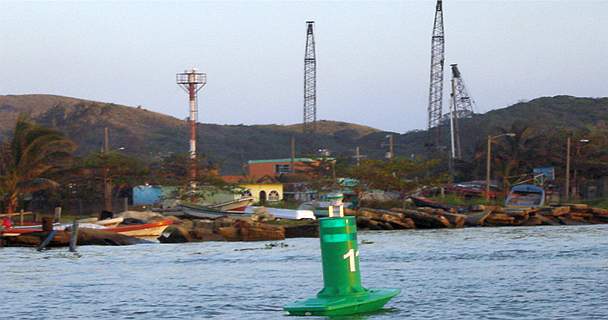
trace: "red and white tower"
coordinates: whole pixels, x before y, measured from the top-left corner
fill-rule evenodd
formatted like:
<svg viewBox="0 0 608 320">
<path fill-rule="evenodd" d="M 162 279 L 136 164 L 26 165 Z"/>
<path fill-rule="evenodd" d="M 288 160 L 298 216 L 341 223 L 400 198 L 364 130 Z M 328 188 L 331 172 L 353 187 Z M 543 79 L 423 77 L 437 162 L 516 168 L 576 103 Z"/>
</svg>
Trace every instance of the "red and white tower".
<svg viewBox="0 0 608 320">
<path fill-rule="evenodd" d="M 197 99 L 197 94 L 205 85 L 207 81 L 207 74 L 199 72 L 194 68 L 192 68 L 176 75 L 177 84 L 187 92 L 189 96 L 189 116 L 188 121 L 190 125 L 190 163 L 189 167 L 190 175 L 190 183 L 193 190 L 196 186 L 197 171 L 196 152 L 196 127 L 198 110 Z"/>
</svg>

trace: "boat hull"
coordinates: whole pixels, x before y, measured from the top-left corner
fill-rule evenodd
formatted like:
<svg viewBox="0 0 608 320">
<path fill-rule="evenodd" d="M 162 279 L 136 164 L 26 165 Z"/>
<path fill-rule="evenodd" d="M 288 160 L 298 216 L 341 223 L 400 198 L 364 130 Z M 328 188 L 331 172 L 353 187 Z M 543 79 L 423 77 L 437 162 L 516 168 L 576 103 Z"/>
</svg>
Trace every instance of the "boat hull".
<svg viewBox="0 0 608 320">
<path fill-rule="evenodd" d="M 158 238 L 164 231 L 168 226 L 172 224 L 172 221 L 167 219 L 168 220 L 163 220 L 144 224 L 132 225 L 121 226 L 117 227 L 104 229 L 104 231 L 116 232 L 117 233 L 129 236 L 141 238 Z"/>
</svg>

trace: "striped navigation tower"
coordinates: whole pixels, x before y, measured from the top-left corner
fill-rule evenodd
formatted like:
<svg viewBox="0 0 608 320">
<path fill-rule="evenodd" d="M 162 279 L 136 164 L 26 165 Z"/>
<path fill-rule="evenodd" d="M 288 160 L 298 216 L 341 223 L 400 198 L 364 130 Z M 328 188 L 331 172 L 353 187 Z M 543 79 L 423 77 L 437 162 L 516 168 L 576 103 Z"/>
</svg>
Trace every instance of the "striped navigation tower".
<svg viewBox="0 0 608 320">
<path fill-rule="evenodd" d="M 442 116 L 443 87 L 444 69 L 444 32 L 443 19 L 442 0 L 438 0 L 436 4 L 436 9 L 432 35 L 431 54 L 430 82 L 428 112 L 428 121 L 429 145 L 439 146 L 441 134 L 440 127 Z M 430 131 L 435 128 L 434 136 Z"/>
<path fill-rule="evenodd" d="M 197 94 L 205 85 L 207 81 L 207 74 L 199 72 L 195 68 L 176 74 L 176 83 L 188 93 L 189 97 L 189 116 L 188 120 L 190 127 L 190 137 L 189 141 L 190 145 L 189 154 L 190 161 L 189 166 L 189 172 L 190 184 L 193 191 L 196 187 L 197 170 L 196 151 L 196 127 L 198 110 L 197 99 Z"/>
<path fill-rule="evenodd" d="M 315 43 L 313 29 L 314 21 L 306 21 L 307 26 L 305 55 L 304 60 L 304 94 L 303 117 L 303 129 L 304 133 L 314 133 L 316 130 L 316 82 L 316 64 Z"/>
</svg>

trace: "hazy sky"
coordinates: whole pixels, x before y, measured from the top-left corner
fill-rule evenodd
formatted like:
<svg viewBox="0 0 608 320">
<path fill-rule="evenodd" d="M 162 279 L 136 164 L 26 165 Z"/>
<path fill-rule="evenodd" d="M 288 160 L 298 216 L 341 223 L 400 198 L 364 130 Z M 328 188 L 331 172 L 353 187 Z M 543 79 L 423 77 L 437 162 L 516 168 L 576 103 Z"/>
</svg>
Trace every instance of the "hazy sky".
<svg viewBox="0 0 608 320">
<path fill-rule="evenodd" d="M 230 124 L 295 123 L 302 121 L 303 87 L 303 62 L 306 20 L 315 19 L 318 68 L 318 118 L 353 122 L 399 132 L 425 128 L 429 78 L 430 42 L 435 0 L 388 2 L 168 2 L 0 2 L 0 94 L 48 93 L 130 105 L 141 105 L 148 109 L 183 118 L 187 116 L 187 96 L 175 83 L 175 73 L 193 66 L 208 74 L 208 83 L 199 96 L 199 121 Z M 608 63 L 608 1 L 467 1 L 445 0 L 444 5 L 446 44 L 446 66 L 457 62 L 479 112 L 509 105 L 519 100 L 562 94 L 597 97 L 607 95 Z M 446 67 L 446 85 L 450 75 Z"/>
</svg>

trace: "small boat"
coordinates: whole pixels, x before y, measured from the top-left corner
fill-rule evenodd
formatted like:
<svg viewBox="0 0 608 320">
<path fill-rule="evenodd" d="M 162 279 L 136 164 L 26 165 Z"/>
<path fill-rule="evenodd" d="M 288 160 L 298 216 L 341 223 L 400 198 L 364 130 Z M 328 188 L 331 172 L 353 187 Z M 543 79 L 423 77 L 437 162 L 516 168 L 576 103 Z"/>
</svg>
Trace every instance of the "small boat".
<svg viewBox="0 0 608 320">
<path fill-rule="evenodd" d="M 168 219 L 142 224 L 118 226 L 116 227 L 107 227 L 97 224 L 83 223 L 79 225 L 79 228 L 87 229 L 97 229 L 109 232 L 112 232 L 134 237 L 146 239 L 153 238 L 158 238 L 168 226 L 172 224 L 172 220 Z M 37 232 L 43 232 L 42 228 L 13 228 L 0 230 L 0 236 L 17 236 Z M 67 225 L 54 226 L 54 230 L 64 230 L 72 225 Z"/>
<path fill-rule="evenodd" d="M 98 220 L 98 218 L 87 218 L 78 220 L 79 227 L 84 228 L 90 228 L 95 229 L 116 227 L 125 220 L 121 217 L 117 217 L 117 218 Z M 21 230 L 38 229 L 42 230 L 42 225 L 38 224 L 31 224 L 29 225 L 17 226 L 13 226 L 12 229 Z M 71 227 L 73 223 L 53 223 L 53 229 L 59 231 L 64 230 Z"/>
<path fill-rule="evenodd" d="M 121 217 L 116 217 L 118 218 L 115 218 L 100 220 L 97 218 L 91 218 L 81 219 L 77 221 L 80 223 L 86 223 L 95 224 L 107 227 L 116 227 L 125 220 Z"/>
<path fill-rule="evenodd" d="M 336 192 L 334 193 L 322 194 L 319 200 L 315 200 L 302 203 L 298 208 L 298 210 L 310 210 L 314 212 L 314 217 L 329 217 L 329 208 L 331 205 L 334 209 L 341 205 L 345 205 L 343 201 L 345 194 Z"/>
<path fill-rule="evenodd" d="M 545 202 L 545 190 L 537 185 L 527 184 L 520 184 L 512 187 L 509 193 L 505 202 L 505 207 L 526 208 L 531 208 L 542 207 Z"/>
<path fill-rule="evenodd" d="M 113 232 L 129 236 L 140 238 L 158 238 L 164 231 L 168 226 L 172 224 L 172 220 L 168 219 L 163 219 L 165 220 L 161 220 L 143 224 L 127 225 L 102 229 L 105 231 Z"/>
<path fill-rule="evenodd" d="M 221 211 L 232 211 L 241 212 L 245 210 L 247 206 L 251 205 L 255 200 L 253 197 L 243 197 L 241 198 L 221 203 L 206 206 L 211 209 L 215 209 Z"/>
<path fill-rule="evenodd" d="M 273 216 L 277 218 L 295 220 L 306 219 L 310 219 L 315 220 L 316 218 L 313 210 L 297 210 L 277 208 L 267 207 L 249 206 L 245 209 L 245 213 L 253 213 L 257 210 L 263 208 L 269 213 L 273 215 Z"/>
<path fill-rule="evenodd" d="M 181 214 L 174 214 L 177 216 L 181 216 L 193 218 L 208 218 L 213 219 L 225 216 L 239 217 L 250 216 L 250 215 L 244 211 L 240 212 L 230 211 L 232 212 L 218 210 L 213 208 L 186 203 L 181 203 Z"/>
<path fill-rule="evenodd" d="M 410 198 L 417 207 L 427 207 L 446 210 L 446 211 L 450 211 L 450 207 L 425 197 L 419 196 L 410 196 Z"/>
</svg>

